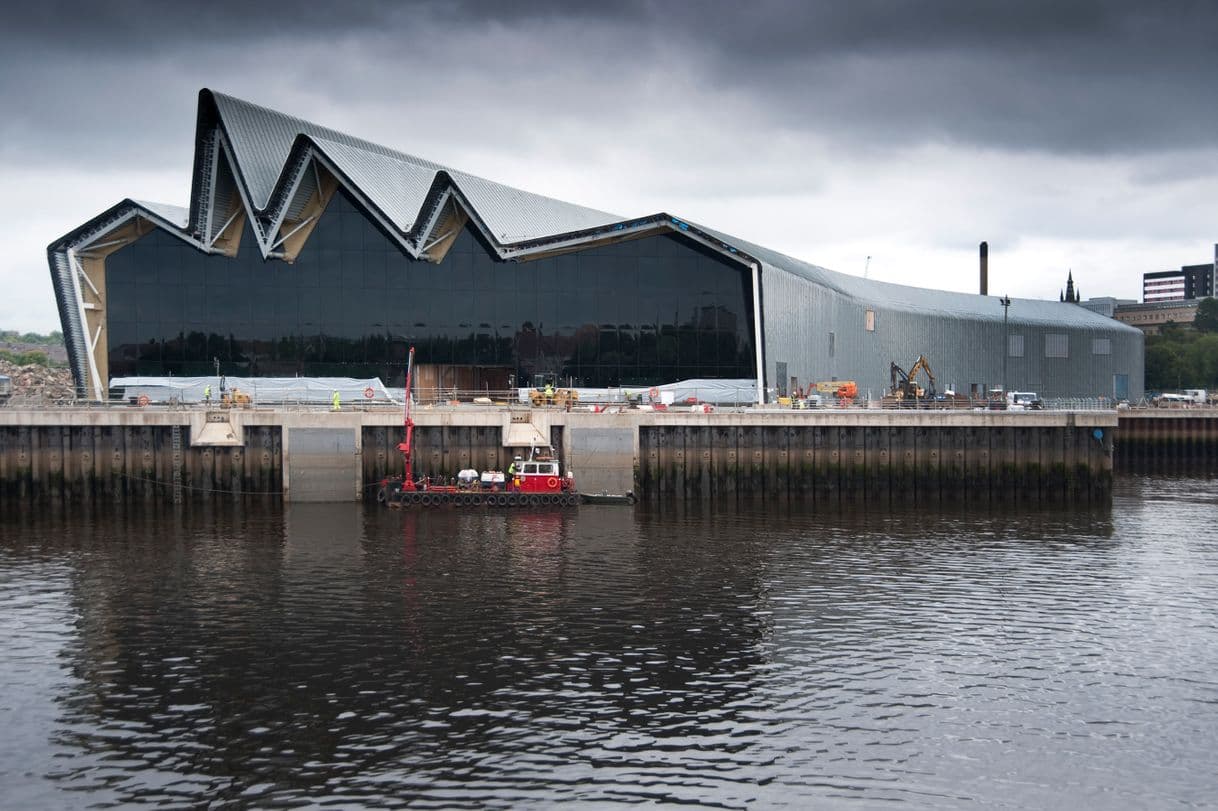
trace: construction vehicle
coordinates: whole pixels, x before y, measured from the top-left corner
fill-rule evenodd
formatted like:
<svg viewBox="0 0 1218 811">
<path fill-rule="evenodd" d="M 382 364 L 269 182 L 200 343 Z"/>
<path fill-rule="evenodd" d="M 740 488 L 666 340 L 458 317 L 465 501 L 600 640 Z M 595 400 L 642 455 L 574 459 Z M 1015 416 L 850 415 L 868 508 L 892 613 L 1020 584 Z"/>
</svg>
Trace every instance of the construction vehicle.
<svg viewBox="0 0 1218 811">
<path fill-rule="evenodd" d="M 815 384 L 816 392 L 822 395 L 835 397 L 842 406 L 852 403 L 858 394 L 858 387 L 856 381 L 848 380 L 846 381 L 820 381 Z"/>
<path fill-rule="evenodd" d="M 578 391 L 573 388 L 559 388 L 556 384 L 556 377 L 552 372 L 534 375 L 534 387 L 528 393 L 530 404 L 534 407 L 555 405 L 569 409 L 573 405 L 578 404 L 579 398 Z"/>
<path fill-rule="evenodd" d="M 1016 411 L 1027 410 L 1040 410 L 1044 408 L 1043 402 L 1035 392 L 1024 392 L 1011 391 L 1006 392 L 1007 406 L 1008 410 Z"/>
<path fill-rule="evenodd" d="M 220 403 L 221 408 L 231 408 L 235 407 L 250 408 L 252 404 L 252 397 L 246 392 L 234 387 L 231 392 L 226 392 L 222 393 Z"/>
<path fill-rule="evenodd" d="M 579 400 L 578 390 L 565 388 L 555 389 L 551 388 L 548 397 L 545 389 L 534 389 L 529 392 L 530 404 L 534 407 L 540 407 L 548 405 L 556 405 L 560 407 L 566 407 L 577 404 Z"/>
<path fill-rule="evenodd" d="M 931 403 L 938 399 L 935 377 L 928 361 L 924 355 L 920 355 L 908 372 L 893 361 L 890 366 L 891 389 L 885 400 L 892 401 L 898 406 L 911 407 Z M 917 381 L 917 375 L 922 372 L 926 374 L 928 386 L 923 388 Z"/>
</svg>

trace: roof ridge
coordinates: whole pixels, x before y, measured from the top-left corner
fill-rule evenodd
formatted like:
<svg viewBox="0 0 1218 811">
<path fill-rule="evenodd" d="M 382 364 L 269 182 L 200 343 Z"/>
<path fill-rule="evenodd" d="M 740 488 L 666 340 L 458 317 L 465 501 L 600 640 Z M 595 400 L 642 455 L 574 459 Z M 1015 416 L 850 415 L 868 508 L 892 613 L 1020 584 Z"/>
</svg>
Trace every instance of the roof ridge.
<svg viewBox="0 0 1218 811">
<path fill-rule="evenodd" d="M 313 138 L 320 138 L 342 144 L 346 146 L 422 164 L 439 169 L 445 167 L 432 161 L 361 138 L 342 131 L 295 116 L 228 94 L 212 90 L 213 97 L 254 110 L 263 115 L 273 117 L 295 125 L 297 134 L 303 134 Z"/>
<path fill-rule="evenodd" d="M 386 158 L 395 159 L 437 172 L 444 171 L 451 176 L 455 175 L 489 184 L 575 209 L 580 209 L 589 213 L 621 218 L 617 214 L 511 185 L 421 157 L 319 124 L 219 91 L 209 90 L 213 97 L 228 104 L 237 105 L 291 125 L 296 136 L 303 135 L 314 141 L 326 141 Z M 225 116 L 222 105 L 218 104 L 221 116 Z"/>
<path fill-rule="evenodd" d="M 510 234 L 520 239 L 548 236 L 626 219 L 619 215 L 513 186 L 400 151 L 221 92 L 204 89 L 200 95 L 211 95 L 215 109 L 232 145 L 234 156 L 255 208 L 264 210 L 271 205 L 296 142 L 303 138 L 324 152 L 334 152 L 336 146 L 355 155 L 360 154 L 437 174 L 442 172 L 468 196 L 476 198 L 475 207 L 496 222 L 495 235 Z M 374 206 L 412 197 L 383 186 L 379 195 L 371 189 L 360 188 Z M 397 220 L 413 222 L 416 212 L 396 211 Z"/>
</svg>

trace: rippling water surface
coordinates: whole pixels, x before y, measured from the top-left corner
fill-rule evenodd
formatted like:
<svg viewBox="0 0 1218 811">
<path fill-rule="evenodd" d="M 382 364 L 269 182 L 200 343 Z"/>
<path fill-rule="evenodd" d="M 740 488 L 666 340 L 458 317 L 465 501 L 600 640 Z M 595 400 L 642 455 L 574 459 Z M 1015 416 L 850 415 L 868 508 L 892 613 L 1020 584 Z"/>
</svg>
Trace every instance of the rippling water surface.
<svg viewBox="0 0 1218 811">
<path fill-rule="evenodd" d="M 5 511 L 0 527 L 0 803 L 7 808 L 150 805 L 507 807 L 654 802 L 721 807 L 874 807 L 897 801 L 923 807 L 1136 808 L 1206 805 L 1218 798 L 1218 481 L 1123 479 L 1110 512 L 985 513 L 845 512 L 826 516 L 784 508 L 724 510 L 587 507 L 565 512 L 405 514 L 349 505 L 131 510 L 65 518 Z"/>
</svg>

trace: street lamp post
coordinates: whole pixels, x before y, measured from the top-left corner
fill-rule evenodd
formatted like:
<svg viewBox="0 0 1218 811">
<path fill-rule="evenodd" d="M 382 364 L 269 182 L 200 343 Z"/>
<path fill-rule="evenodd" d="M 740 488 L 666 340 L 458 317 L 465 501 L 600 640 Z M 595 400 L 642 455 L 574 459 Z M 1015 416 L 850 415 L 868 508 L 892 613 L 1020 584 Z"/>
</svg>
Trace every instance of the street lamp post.
<svg viewBox="0 0 1218 811">
<path fill-rule="evenodd" d="M 1000 304 L 1004 307 L 1004 344 L 1002 348 L 1003 367 L 1002 378 L 1002 384 L 1003 396 L 1005 397 L 1007 389 L 1007 361 L 1009 354 L 1009 338 L 1008 315 L 1011 301 L 1008 295 L 1004 295 L 1000 300 Z"/>
</svg>

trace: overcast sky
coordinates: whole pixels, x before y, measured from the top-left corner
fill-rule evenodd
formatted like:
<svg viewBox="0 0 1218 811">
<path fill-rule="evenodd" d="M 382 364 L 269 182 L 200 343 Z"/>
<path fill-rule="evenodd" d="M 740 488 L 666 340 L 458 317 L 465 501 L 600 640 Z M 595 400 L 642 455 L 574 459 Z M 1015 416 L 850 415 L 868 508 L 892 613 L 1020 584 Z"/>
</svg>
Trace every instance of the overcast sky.
<svg viewBox="0 0 1218 811">
<path fill-rule="evenodd" d="M 628 217 L 666 211 L 838 271 L 895 282 L 976 293 L 978 241 L 989 240 L 991 293 L 1056 299 L 1070 269 L 1084 296 L 1140 297 L 1141 273 L 1212 261 L 1218 228 L 1218 2 L 896 2 L 523 2 L 347 3 L 253 2 L 72 4 L 43 0 L 6 12 L 0 41 L 0 327 L 42 331 L 59 328 L 44 250 L 49 242 L 126 196 L 187 206 L 198 89 L 208 87 L 498 181 Z"/>
</svg>

